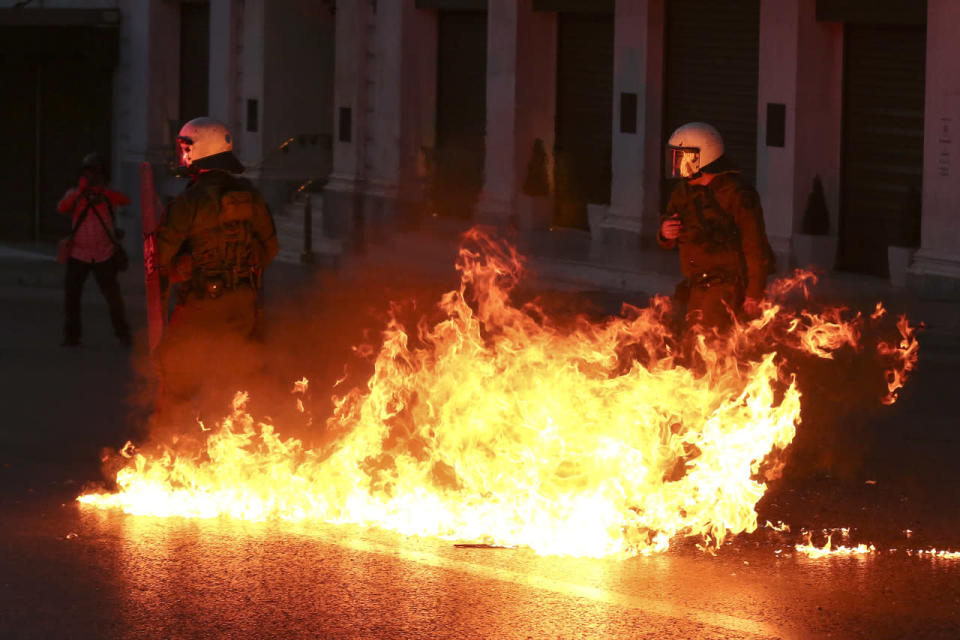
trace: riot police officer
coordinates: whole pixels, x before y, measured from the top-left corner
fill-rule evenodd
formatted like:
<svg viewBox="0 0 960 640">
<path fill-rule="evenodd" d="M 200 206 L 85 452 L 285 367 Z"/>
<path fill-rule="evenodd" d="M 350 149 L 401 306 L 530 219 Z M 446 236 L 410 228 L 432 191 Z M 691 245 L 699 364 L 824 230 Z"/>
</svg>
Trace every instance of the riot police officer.
<svg viewBox="0 0 960 640">
<path fill-rule="evenodd" d="M 158 414 L 199 397 L 205 387 L 224 387 L 231 393 L 239 389 L 228 389 L 258 365 L 252 338 L 257 325 L 258 299 L 263 270 L 279 251 L 273 219 L 260 193 L 248 180 L 235 176 L 245 169 L 233 153 L 232 135 L 224 124 L 207 116 L 188 121 L 180 131 L 177 140 L 181 169 L 191 180 L 185 191 L 174 199 L 156 233 L 156 266 L 177 285 L 176 304 L 155 355 L 162 376 Z"/>
<path fill-rule="evenodd" d="M 684 280 L 677 287 L 676 300 L 684 312 L 688 326 L 724 328 L 730 324 L 733 313 L 757 314 L 763 296 L 767 277 L 773 271 L 774 259 L 765 231 L 761 203 L 756 190 L 742 180 L 737 169 L 725 154 L 723 141 L 718 131 L 706 122 L 690 122 L 676 129 L 668 140 L 666 163 L 668 177 L 680 179 L 673 191 L 662 219 L 658 239 L 660 245 L 667 249 L 678 248 Z"/>
</svg>

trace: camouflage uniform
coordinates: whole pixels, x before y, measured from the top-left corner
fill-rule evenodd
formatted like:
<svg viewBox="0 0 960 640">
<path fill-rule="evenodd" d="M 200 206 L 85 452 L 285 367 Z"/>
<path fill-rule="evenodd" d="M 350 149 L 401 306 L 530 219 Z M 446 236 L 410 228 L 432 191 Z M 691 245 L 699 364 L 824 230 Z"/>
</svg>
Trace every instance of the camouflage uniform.
<svg viewBox="0 0 960 640">
<path fill-rule="evenodd" d="M 228 394 L 240 389 L 231 387 L 257 367 L 256 347 L 251 339 L 257 326 L 258 308 L 258 290 L 263 269 L 276 255 L 278 247 L 273 219 L 261 196 L 249 181 L 219 170 L 203 172 L 172 203 L 156 234 L 158 267 L 176 280 L 177 264 L 186 257 L 192 266 L 186 279 L 178 285 L 176 306 L 155 355 L 162 375 L 162 386 L 158 412 L 193 399 L 208 380 Z"/>
<path fill-rule="evenodd" d="M 658 244 L 667 249 L 678 247 L 684 281 L 677 286 L 676 299 L 684 307 L 689 324 L 699 323 L 706 327 L 725 327 L 731 322 L 728 307 L 736 313 L 742 308 L 744 297 L 762 299 L 767 276 L 773 271 L 773 255 L 765 232 L 761 204 L 757 192 L 742 181 L 737 172 L 718 173 L 708 185 L 694 185 L 682 180 L 675 188 L 668 203 L 665 218 L 678 216 L 683 226 L 678 238 L 670 240 L 658 235 Z"/>
</svg>

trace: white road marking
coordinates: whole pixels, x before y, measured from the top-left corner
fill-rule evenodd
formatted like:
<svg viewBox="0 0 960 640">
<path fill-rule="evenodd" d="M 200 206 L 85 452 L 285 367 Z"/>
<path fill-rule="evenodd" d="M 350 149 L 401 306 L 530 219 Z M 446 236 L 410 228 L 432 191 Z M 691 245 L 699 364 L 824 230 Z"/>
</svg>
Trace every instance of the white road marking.
<svg viewBox="0 0 960 640">
<path fill-rule="evenodd" d="M 335 544 L 358 551 L 392 556 L 432 567 L 463 572 L 482 578 L 491 579 L 614 605 L 664 617 L 722 628 L 731 631 L 767 638 L 789 638 L 793 635 L 764 622 L 674 604 L 650 598 L 629 595 L 555 579 L 457 560 L 448 559 L 429 553 L 395 547 L 355 538 L 337 540 Z"/>
</svg>

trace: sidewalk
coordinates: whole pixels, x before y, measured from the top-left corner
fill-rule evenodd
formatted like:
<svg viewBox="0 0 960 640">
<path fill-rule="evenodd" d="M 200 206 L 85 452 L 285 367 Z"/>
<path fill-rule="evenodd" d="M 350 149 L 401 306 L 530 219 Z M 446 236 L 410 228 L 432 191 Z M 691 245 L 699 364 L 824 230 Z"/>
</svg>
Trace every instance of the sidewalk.
<svg viewBox="0 0 960 640">
<path fill-rule="evenodd" d="M 588 232 L 575 230 L 512 231 L 506 235 L 527 259 L 527 276 L 536 287 L 546 289 L 591 292 L 640 303 L 653 294 L 670 295 L 681 277 L 676 253 L 655 249 L 621 252 L 594 243 Z M 373 264 L 385 268 L 440 279 L 452 278 L 461 233 L 471 225 L 465 221 L 431 218 L 410 229 L 394 231 L 388 238 L 370 242 L 361 253 L 349 248 L 333 263 L 320 260 L 313 266 L 300 265 L 296 259 L 282 254 L 271 278 L 274 282 L 303 282 L 299 272 L 314 269 L 334 269 L 341 277 L 348 278 L 363 265 Z M 928 347 L 943 348 L 960 355 L 960 302 L 921 299 L 913 290 L 893 287 L 887 279 L 851 273 L 830 272 L 822 275 L 811 294 L 818 300 L 868 310 L 881 301 L 892 314 L 906 313 L 913 324 L 924 322 L 922 342 Z M 62 286 L 63 267 L 54 261 L 54 244 L 0 244 L 0 286 L 57 288 Z M 120 275 L 121 286 L 126 294 L 143 295 L 143 283 L 139 257 L 132 254 L 132 268 Z"/>
<path fill-rule="evenodd" d="M 641 302 L 653 294 L 671 295 L 681 278 L 677 253 L 656 248 L 623 252 L 595 244 L 587 231 L 563 229 L 544 231 L 508 231 L 507 236 L 527 259 L 527 275 L 539 288 L 604 293 L 628 301 Z M 818 283 L 811 291 L 811 297 L 824 303 L 837 304 L 869 312 L 881 301 L 891 314 L 906 314 L 912 324 L 925 324 L 921 339 L 924 346 L 947 350 L 960 358 L 960 301 L 923 299 L 913 290 L 895 287 L 885 278 L 845 272 L 818 273 Z M 395 232 L 388 241 L 370 244 L 363 258 L 399 269 L 441 275 L 452 273 L 461 233 L 471 226 L 468 222 L 433 218 L 421 222 L 418 229 Z M 346 255 L 339 269 L 346 271 L 356 255 Z M 783 264 L 779 276 L 793 272 Z"/>
<path fill-rule="evenodd" d="M 57 247 L 55 243 L 0 243 L 0 286 L 16 286 L 46 288 L 59 288 L 63 287 L 64 266 L 55 261 Z M 119 275 L 119 282 L 124 293 L 143 292 L 142 257 L 134 253 L 129 249 L 131 261 L 131 268 Z"/>
</svg>

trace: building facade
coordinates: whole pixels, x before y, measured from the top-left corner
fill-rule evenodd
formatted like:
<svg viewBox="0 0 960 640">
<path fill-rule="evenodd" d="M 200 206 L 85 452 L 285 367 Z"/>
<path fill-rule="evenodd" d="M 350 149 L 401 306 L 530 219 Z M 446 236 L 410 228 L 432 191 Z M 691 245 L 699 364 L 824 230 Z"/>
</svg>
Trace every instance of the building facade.
<svg viewBox="0 0 960 640">
<path fill-rule="evenodd" d="M 168 198 L 183 189 L 183 183 L 171 177 L 175 137 L 183 122 L 205 114 L 224 121 L 234 134 L 236 152 L 280 220 L 299 187 L 320 189 L 331 169 L 334 11 L 333 3 L 320 0 L 33 0 L 18 8 L 0 9 L 3 55 L 0 70 L 8 99 L 1 100 L 11 140 L 0 171 L 8 195 L 0 238 L 48 240 L 63 234 L 69 224 L 54 212 L 58 197 L 75 181 L 82 156 L 96 149 L 109 160 L 115 184 L 135 198 L 120 224 L 139 239 L 138 167 L 145 159 L 153 163 L 159 191 Z"/>
<path fill-rule="evenodd" d="M 713 123 L 723 134 L 728 152 L 762 196 L 767 230 L 781 265 L 815 265 L 903 280 L 930 295 L 960 296 L 960 183 L 952 166 L 960 117 L 960 78 L 953 34 L 960 30 L 960 6 L 952 0 L 746 0 L 724 3 L 707 0 L 37 0 L 0 11 L 0 65 L 9 143 L 0 172 L 8 199 L 0 230 L 4 239 L 52 239 L 64 232 L 64 221 L 53 213 L 56 199 L 74 179 L 80 158 L 94 148 L 110 158 L 115 184 L 134 195 L 140 161 L 151 160 L 167 196 L 182 188 L 166 174 L 179 124 L 200 114 L 224 120 L 235 133 L 237 152 L 281 221 L 301 187 L 323 191 L 323 231 L 336 237 L 385 232 L 405 217 L 441 215 L 527 229 L 558 227 L 585 230 L 603 247 L 628 253 L 651 245 L 670 185 L 663 179 L 663 143 L 676 126 L 695 119 Z M 138 231 L 137 207 L 131 207 L 126 228 Z"/>
<path fill-rule="evenodd" d="M 599 243 L 627 251 L 647 246 L 655 235 L 668 185 L 663 179 L 663 143 L 676 126 L 695 119 L 710 122 L 722 132 L 729 153 L 762 196 L 768 233 L 782 264 L 809 265 L 908 280 L 929 295 L 960 296 L 960 184 L 952 168 L 960 106 L 953 34 L 960 29 L 960 5 L 949 0 L 871 2 L 858 0 L 749 0 L 733 3 L 694 0 L 338 0 L 336 9 L 333 168 L 323 199 L 329 232 L 349 233 L 359 225 L 367 231 L 408 215 L 437 214 L 528 228 L 547 225 L 587 229 Z"/>
</svg>

